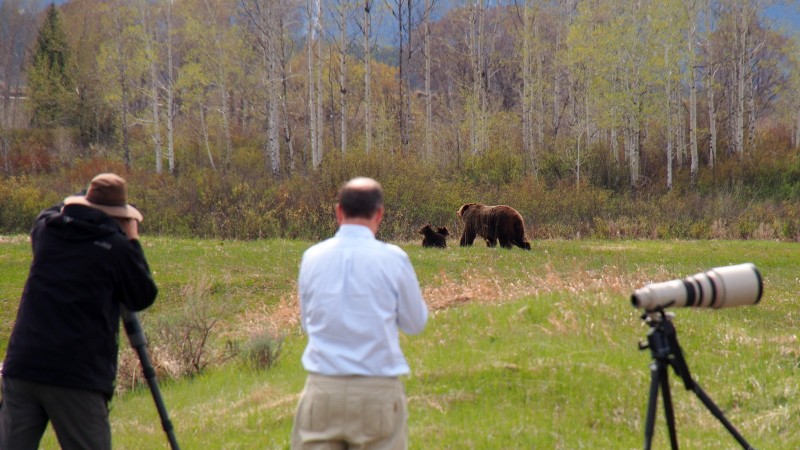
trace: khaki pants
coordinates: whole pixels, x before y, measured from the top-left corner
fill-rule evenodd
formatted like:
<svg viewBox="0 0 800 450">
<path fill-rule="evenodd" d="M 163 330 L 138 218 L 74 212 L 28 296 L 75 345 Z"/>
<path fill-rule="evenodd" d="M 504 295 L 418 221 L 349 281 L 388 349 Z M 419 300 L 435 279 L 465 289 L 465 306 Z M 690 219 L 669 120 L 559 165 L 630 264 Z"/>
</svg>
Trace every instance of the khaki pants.
<svg viewBox="0 0 800 450">
<path fill-rule="evenodd" d="M 333 377 L 314 374 L 309 374 L 297 408 L 292 435 L 292 450 L 343 450 L 347 449 L 370 450 L 405 450 L 407 446 L 407 417 L 406 400 L 402 382 L 396 378 L 385 378 L 354 376 Z"/>
</svg>

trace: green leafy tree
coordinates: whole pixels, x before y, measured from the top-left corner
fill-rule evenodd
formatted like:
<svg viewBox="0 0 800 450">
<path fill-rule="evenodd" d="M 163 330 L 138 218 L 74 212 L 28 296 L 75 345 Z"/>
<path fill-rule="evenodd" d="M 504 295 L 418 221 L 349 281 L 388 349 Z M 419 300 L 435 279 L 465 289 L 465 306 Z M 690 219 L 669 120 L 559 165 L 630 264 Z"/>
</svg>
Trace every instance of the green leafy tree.
<svg viewBox="0 0 800 450">
<path fill-rule="evenodd" d="M 63 29 L 58 10 L 52 5 L 47 10 L 46 17 L 39 31 L 34 52 L 28 79 L 28 84 L 32 106 L 32 121 L 35 126 L 53 126 L 68 125 L 71 115 L 71 105 L 75 100 L 73 69 L 71 62 L 71 54 L 66 34 Z"/>
</svg>

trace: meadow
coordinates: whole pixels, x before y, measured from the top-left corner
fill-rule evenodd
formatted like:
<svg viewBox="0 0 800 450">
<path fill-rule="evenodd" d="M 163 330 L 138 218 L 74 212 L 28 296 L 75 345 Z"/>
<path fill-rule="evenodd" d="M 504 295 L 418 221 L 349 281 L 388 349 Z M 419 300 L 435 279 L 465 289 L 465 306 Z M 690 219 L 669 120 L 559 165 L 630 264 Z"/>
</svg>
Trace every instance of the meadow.
<svg viewBox="0 0 800 450">
<path fill-rule="evenodd" d="M 630 302 L 630 293 L 647 283 L 685 277 L 715 267 L 752 261 L 764 279 L 764 296 L 758 305 L 715 310 L 672 308 L 678 338 L 692 375 L 749 443 L 759 449 L 800 448 L 800 349 L 797 342 L 798 314 L 795 308 L 800 281 L 799 244 L 766 240 L 532 240 L 532 251 L 459 247 L 451 241 L 447 249 L 422 249 L 417 241 L 399 242 L 413 261 L 431 313 L 427 328 L 420 336 L 403 336 L 401 342 L 413 371 L 405 380 L 409 409 L 410 449 L 641 449 L 649 389 L 651 354 L 638 348 L 650 329 Z M 161 390 L 182 449 L 287 449 L 294 410 L 305 376 L 299 359 L 306 342 L 297 322 L 296 273 L 302 252 L 313 242 L 298 240 L 227 241 L 143 236 L 142 241 L 161 292 L 157 304 L 140 315 L 155 357 L 160 355 L 163 328 L 188 317 L 204 319 L 210 326 L 205 361 L 195 375 L 160 379 Z M 148 388 L 143 386 L 122 390 L 111 403 L 114 449 L 169 448 Z M 686 391 L 676 373 L 669 371 L 679 444 L 688 449 L 733 449 L 741 447 L 692 392 Z M 0 236 L 0 350 L 4 350 L 30 259 L 29 244 L 24 236 Z M 253 337 L 266 335 L 280 343 L 280 353 L 268 369 L 254 367 L 241 357 L 225 357 L 227 349 L 244 349 Z M 670 448 L 660 395 L 653 448 Z M 49 430 L 41 448 L 58 448 Z"/>
</svg>

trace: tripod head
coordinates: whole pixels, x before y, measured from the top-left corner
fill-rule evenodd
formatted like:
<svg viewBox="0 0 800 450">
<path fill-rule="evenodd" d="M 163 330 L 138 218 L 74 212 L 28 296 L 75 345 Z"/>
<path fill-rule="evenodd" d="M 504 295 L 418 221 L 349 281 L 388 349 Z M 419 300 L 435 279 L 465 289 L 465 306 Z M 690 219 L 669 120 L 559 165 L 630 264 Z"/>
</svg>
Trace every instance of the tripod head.
<svg viewBox="0 0 800 450">
<path fill-rule="evenodd" d="M 691 377 L 680 346 L 677 339 L 676 330 L 672 320 L 675 314 L 671 312 L 665 312 L 663 307 L 643 313 L 642 318 L 650 327 L 647 337 L 647 342 L 639 342 L 639 350 L 649 349 L 654 360 L 663 362 L 672 366 L 675 371 L 682 379 L 687 390 L 691 390 L 694 382 Z"/>
</svg>

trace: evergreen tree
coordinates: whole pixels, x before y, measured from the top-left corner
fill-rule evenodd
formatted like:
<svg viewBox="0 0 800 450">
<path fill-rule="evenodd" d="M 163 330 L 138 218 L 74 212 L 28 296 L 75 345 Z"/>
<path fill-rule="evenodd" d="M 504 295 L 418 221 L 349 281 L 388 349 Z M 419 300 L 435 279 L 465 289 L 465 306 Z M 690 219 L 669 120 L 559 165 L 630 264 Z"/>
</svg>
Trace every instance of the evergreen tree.
<svg viewBox="0 0 800 450">
<path fill-rule="evenodd" d="M 39 31 L 32 62 L 28 77 L 28 86 L 33 110 L 32 119 L 33 124 L 37 126 L 51 126 L 68 125 L 70 118 L 70 104 L 74 102 L 75 95 L 73 73 L 70 58 L 70 50 L 65 33 L 62 27 L 59 13 L 53 3 L 47 10 L 45 19 Z"/>
</svg>

